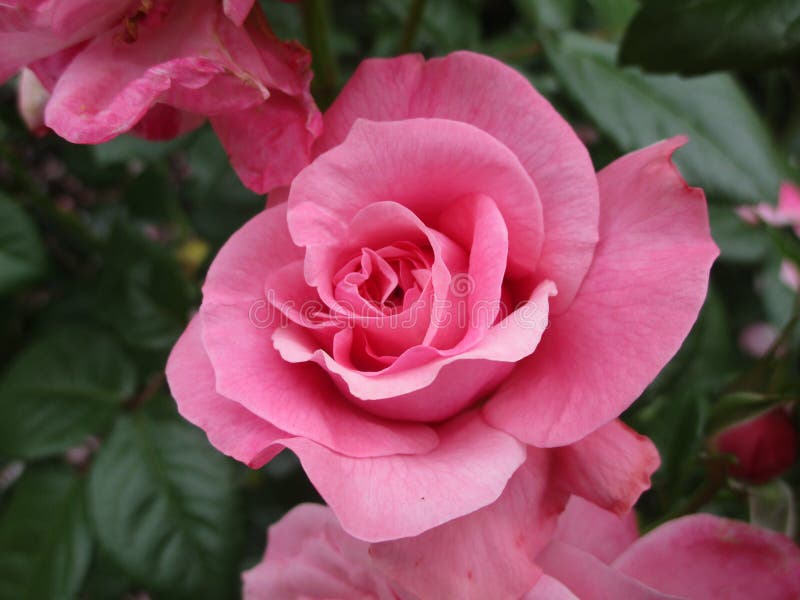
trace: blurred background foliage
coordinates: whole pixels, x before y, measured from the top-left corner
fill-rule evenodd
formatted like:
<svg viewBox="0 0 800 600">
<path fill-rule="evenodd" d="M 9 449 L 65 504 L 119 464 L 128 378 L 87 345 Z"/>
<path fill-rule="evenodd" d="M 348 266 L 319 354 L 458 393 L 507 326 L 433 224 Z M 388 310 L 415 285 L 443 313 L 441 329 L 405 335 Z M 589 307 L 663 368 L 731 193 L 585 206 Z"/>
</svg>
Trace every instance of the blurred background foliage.
<svg viewBox="0 0 800 600">
<path fill-rule="evenodd" d="M 238 573 L 261 557 L 267 526 L 297 503 L 318 498 L 291 455 L 284 453 L 262 470 L 252 471 L 216 453 L 200 431 L 178 418 L 162 374 L 167 355 L 199 300 L 205 270 L 221 244 L 265 203 L 240 184 L 209 127 L 164 144 L 124 136 L 96 147 L 71 145 L 51 134 L 38 138 L 28 132 L 17 115 L 15 82 L 0 88 L 0 497 L 0 599 L 231 598 L 239 596 Z M 709 450 L 709 435 L 732 415 L 745 415 L 798 397 L 797 298 L 777 277 L 781 258 L 800 258 L 789 236 L 745 224 L 732 210 L 736 205 L 775 201 L 781 180 L 796 180 L 800 148 L 800 2 L 792 0 L 652 0 L 643 4 L 633 0 L 308 0 L 300 5 L 264 0 L 261 4 L 279 36 L 298 39 L 315 52 L 315 95 L 324 109 L 364 56 L 390 56 L 410 49 L 432 57 L 465 48 L 493 55 L 523 72 L 572 124 L 587 145 L 598 169 L 623 153 L 679 133 L 689 134 L 690 144 L 678 152 L 677 162 L 689 182 L 707 190 L 714 236 L 723 253 L 714 268 L 708 300 L 685 346 L 624 418 L 658 445 L 664 463 L 638 506 L 642 525 L 646 529 L 669 517 L 700 509 L 745 519 L 792 534 L 800 472 L 797 465 L 780 480 L 753 487 L 726 476 L 727 460 Z M 766 322 L 785 332 L 784 354 L 755 359 L 742 352 L 736 338 L 753 322 Z"/>
</svg>

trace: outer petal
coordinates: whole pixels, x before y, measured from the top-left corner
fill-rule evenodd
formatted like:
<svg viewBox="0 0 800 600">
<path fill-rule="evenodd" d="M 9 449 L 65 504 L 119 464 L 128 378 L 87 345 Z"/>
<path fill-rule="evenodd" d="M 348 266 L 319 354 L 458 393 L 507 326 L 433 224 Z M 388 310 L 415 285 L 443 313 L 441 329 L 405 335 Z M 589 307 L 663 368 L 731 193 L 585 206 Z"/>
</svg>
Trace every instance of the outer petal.
<svg viewBox="0 0 800 600">
<path fill-rule="evenodd" d="M 371 598 L 375 600 L 393 600 L 397 597 L 386 579 L 372 566 L 368 551 L 368 544 L 351 537 L 342 530 L 329 507 L 313 504 L 300 504 L 269 528 L 267 548 L 262 562 L 243 574 L 243 600 L 277 600 L 351 598 Z"/>
<path fill-rule="evenodd" d="M 614 568 L 656 589 L 691 600 L 787 600 L 800 597 L 800 549 L 789 539 L 777 533 L 759 529 L 743 523 L 699 513 L 668 522 L 639 540 L 614 562 Z"/>
<path fill-rule="evenodd" d="M 637 580 L 635 575 L 628 576 L 610 567 L 589 553 L 565 543 L 554 541 L 537 557 L 537 561 L 548 575 L 556 579 L 566 586 L 582 600 L 683 600 L 682 597 L 668 595 L 650 587 Z M 719 596 L 703 596 L 704 600 L 718 600 Z"/>
<path fill-rule="evenodd" d="M 209 270 L 204 288 L 204 300 L 200 310 L 203 342 L 214 369 L 217 393 L 239 403 L 249 411 L 289 434 L 306 437 L 336 451 L 352 456 L 373 456 L 430 451 L 437 443 L 436 433 L 427 426 L 389 422 L 364 413 L 343 398 L 327 375 L 311 364 L 295 365 L 285 362 L 272 346 L 271 335 L 279 323 L 278 316 L 259 312 L 272 305 L 265 299 L 264 284 L 268 273 L 298 258 L 301 252 L 291 241 L 286 226 L 286 203 L 264 210 L 232 236 L 219 253 Z"/>
<path fill-rule="evenodd" d="M 264 193 L 279 185 L 288 185 L 296 174 L 308 163 L 311 144 L 313 140 L 312 130 L 316 131 L 317 123 L 310 124 L 307 110 L 299 101 L 279 92 L 274 92 L 267 101 L 248 109 L 212 116 L 210 120 L 215 132 L 228 153 L 233 167 L 244 184 L 258 193 Z"/>
<path fill-rule="evenodd" d="M 640 435 L 618 420 L 602 427 L 578 442 L 554 450 L 556 466 L 554 470 L 561 485 L 572 492 L 593 502 L 604 509 L 623 515 L 631 509 L 643 491 L 650 487 L 650 477 L 660 464 L 659 455 L 653 443 L 644 436 Z"/>
<path fill-rule="evenodd" d="M 196 316 L 190 323 L 170 354 L 166 369 L 170 390 L 177 403 L 180 414 L 185 418 L 205 431 L 211 443 L 221 451 L 253 468 L 261 467 L 283 449 L 274 442 L 287 437 L 286 433 L 276 428 L 247 410 L 239 404 L 216 393 L 213 369 L 202 345 L 200 321 Z"/>
<path fill-rule="evenodd" d="M 360 539 L 376 542 L 417 535 L 427 530 L 474 511 L 495 501 L 512 475 L 525 460 L 525 448 L 511 437 L 486 425 L 476 412 L 464 414 L 444 424 L 438 430 L 440 445 L 426 455 L 400 455 L 372 458 L 350 458 L 335 453 L 307 440 L 300 439 L 288 440 L 283 443 L 298 455 L 310 480 L 336 514 L 345 531 Z"/>
<path fill-rule="evenodd" d="M 421 598 L 452 598 L 481 600 L 486 598 L 516 600 L 532 586 L 540 575 L 540 569 L 534 562 L 536 555 L 548 542 L 553 532 L 557 516 L 566 501 L 566 494 L 548 486 L 551 468 L 548 451 L 529 448 L 526 463 L 514 474 L 497 502 L 475 512 L 430 530 L 416 537 L 376 544 L 369 549 L 377 566 L 391 578 Z"/>
<path fill-rule="evenodd" d="M 498 139 L 515 154 L 536 185 L 542 204 L 546 236 L 539 263 L 540 277 L 553 280 L 560 291 L 555 306 L 556 314 L 569 305 L 589 267 L 597 238 L 598 216 L 598 189 L 593 167 L 587 151 L 570 127 L 544 98 L 519 73 L 492 58 L 468 52 L 457 52 L 446 57 L 425 62 L 420 55 L 408 55 L 391 59 L 364 60 L 325 116 L 325 131 L 317 145 L 318 153 L 341 143 L 357 119 L 394 120 L 418 117 L 434 117 L 470 123 Z M 511 254 L 513 259 L 524 261 L 531 257 Z M 486 107 L 503 107 L 500 111 Z"/>
<path fill-rule="evenodd" d="M 571 496 L 565 511 L 559 516 L 555 539 L 588 552 L 608 565 L 639 537 L 635 514 L 632 510 L 622 517 L 605 510 L 578 496 Z"/>
<path fill-rule="evenodd" d="M 489 422 L 536 446 L 557 446 L 572 443 L 617 416 L 634 401 L 679 348 L 697 316 L 707 290 L 709 268 L 719 251 L 710 237 L 706 205 L 702 189 L 688 188 L 669 158 L 686 139 L 676 137 L 622 157 L 599 173 L 601 200 L 600 240 L 592 266 L 568 312 L 556 317 L 534 355 L 522 361 L 484 409 Z"/>
</svg>

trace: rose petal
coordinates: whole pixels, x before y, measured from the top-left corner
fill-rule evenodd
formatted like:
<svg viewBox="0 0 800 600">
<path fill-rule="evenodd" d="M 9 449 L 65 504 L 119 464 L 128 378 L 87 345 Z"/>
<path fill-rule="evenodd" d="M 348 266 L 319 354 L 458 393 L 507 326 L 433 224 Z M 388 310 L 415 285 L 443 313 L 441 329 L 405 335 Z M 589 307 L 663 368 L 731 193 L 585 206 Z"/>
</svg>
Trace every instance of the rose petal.
<svg viewBox="0 0 800 600">
<path fill-rule="evenodd" d="M 470 123 L 488 133 L 509 148 L 517 157 L 536 185 L 541 200 L 546 234 L 538 266 L 539 275 L 556 283 L 560 295 L 555 299 L 554 314 L 558 314 L 569 305 L 589 267 L 597 240 L 598 214 L 598 196 L 597 181 L 588 152 L 569 125 L 522 75 L 495 59 L 470 52 L 457 52 L 443 58 L 426 61 L 419 55 L 408 55 L 390 59 L 364 60 L 325 115 L 325 130 L 316 147 L 318 153 L 340 144 L 346 137 L 357 119 L 388 121 L 419 117 L 433 117 Z M 511 255 L 512 260 L 533 261 L 533 256 L 517 253 L 515 248 Z M 517 226 L 506 218 L 509 229 Z M 487 110 L 487 107 L 502 107 L 502 110 Z"/>
<path fill-rule="evenodd" d="M 523 596 L 521 600 L 581 600 L 576 596 L 565 586 L 550 576 L 543 575 L 532 589 Z"/>
<path fill-rule="evenodd" d="M 495 501 L 515 471 L 525 460 L 525 447 L 506 434 L 487 426 L 476 412 L 464 414 L 436 428 L 441 443 L 428 454 L 391 456 L 371 458 L 353 458 L 340 455 L 308 440 L 298 438 L 284 441 L 285 445 L 297 454 L 312 483 L 336 514 L 344 530 L 359 539 L 376 542 L 418 535 L 427 530 L 474 511 Z"/>
<path fill-rule="evenodd" d="M 800 597 L 800 549 L 789 539 L 777 533 L 759 529 L 744 523 L 699 513 L 668 522 L 641 538 L 614 562 L 613 567 L 620 572 L 635 578 L 656 589 L 691 600 L 786 600 Z"/>
<path fill-rule="evenodd" d="M 616 420 L 600 428 L 576 443 L 554 449 L 556 467 L 555 471 L 562 485 L 572 492 L 587 499 L 601 507 L 620 515 L 627 513 L 638 499 L 642 492 L 650 488 L 650 477 L 657 469 L 660 463 L 658 452 L 653 443 L 646 437 L 635 432 L 620 421 Z"/>
<path fill-rule="evenodd" d="M 622 517 L 603 509 L 579 496 L 571 496 L 565 511 L 559 516 L 555 539 L 588 552 L 608 565 L 639 537 L 635 514 L 631 510 Z"/>
<path fill-rule="evenodd" d="M 373 372 L 358 371 L 339 363 L 319 347 L 318 340 L 307 331 L 293 324 L 275 331 L 272 340 L 282 359 L 292 363 L 313 361 L 324 367 L 334 378 L 340 389 L 361 407 L 373 413 L 391 418 L 421 421 L 437 421 L 452 416 L 495 388 L 508 374 L 514 362 L 534 351 L 547 326 L 548 300 L 555 292 L 552 282 L 545 281 L 536 288 L 527 302 L 503 320 L 487 331 L 483 338 L 470 350 L 460 353 L 443 352 L 429 346 L 416 346 L 406 351 L 384 370 Z"/>
<path fill-rule="evenodd" d="M 563 508 L 567 495 L 547 485 L 552 470 L 548 451 L 529 448 L 525 464 L 516 471 L 498 500 L 482 509 L 429 530 L 416 537 L 375 544 L 369 549 L 376 566 L 401 585 L 421 598 L 506 599 L 516 600 L 531 587 L 540 575 L 540 569 L 534 562 L 535 557 L 548 542 L 555 527 L 557 515 Z"/>
<path fill-rule="evenodd" d="M 353 126 L 345 142 L 318 158 L 297 176 L 290 190 L 289 226 L 296 244 L 307 246 L 336 243 L 346 236 L 349 223 L 359 210 L 372 203 L 388 200 L 404 205 L 430 226 L 452 202 L 477 193 L 492 197 L 503 215 L 508 229 L 509 273 L 515 275 L 530 273 L 537 263 L 544 237 L 537 191 L 530 178 L 512 152 L 488 134 L 468 124 L 440 119 L 409 119 L 399 122 L 372 122 L 360 120 Z"/>
<path fill-rule="evenodd" d="M 189 324 L 171 352 L 166 368 L 170 390 L 176 401 L 180 414 L 190 422 L 205 430 L 211 443 L 221 451 L 253 468 L 260 468 L 284 448 L 272 444 L 283 438 L 287 438 L 287 434 L 248 411 L 239 404 L 219 395 L 214 388 L 214 371 L 202 345 L 200 321 L 196 316 Z"/>
<path fill-rule="evenodd" d="M 292 242 L 286 228 L 286 203 L 267 209 L 252 219 L 229 239 L 210 267 L 203 290 L 204 300 L 200 310 L 203 342 L 216 376 L 216 391 L 224 397 L 240 403 L 249 411 L 289 434 L 307 437 L 336 451 L 353 456 L 373 456 L 389 454 L 427 452 L 438 443 L 432 428 L 420 425 L 387 422 L 361 411 L 341 396 L 328 376 L 314 365 L 295 365 L 286 363 L 272 347 L 271 336 L 281 320 L 275 315 L 263 315 L 259 312 L 269 305 L 263 287 L 268 273 L 297 259 L 302 253 Z"/>
<path fill-rule="evenodd" d="M 254 4 L 256 0 L 223 0 L 223 9 L 227 17 L 237 26 L 242 26 Z"/>
<path fill-rule="evenodd" d="M 24 66 L 94 36 L 122 19 L 130 6 L 118 0 L 73 0 L 69 2 L 44 2 L 24 3 L 32 6 L 0 6 L 0 47 L 4 50 L 0 54 L 0 83 L 4 82 Z"/>
<path fill-rule="evenodd" d="M 386 579 L 374 569 L 368 554 L 368 544 L 351 537 L 343 531 L 329 508 L 314 504 L 300 504 L 269 528 L 267 548 L 263 560 L 257 565 L 242 574 L 244 600 L 267 600 L 305 598 L 372 598 L 376 600 L 395 600 L 397 597 Z"/>
<path fill-rule="evenodd" d="M 719 250 L 711 240 L 703 191 L 688 187 L 669 158 L 686 138 L 674 138 L 622 157 L 599 173 L 601 196 L 601 239 L 591 268 L 570 310 L 554 319 L 535 354 L 521 362 L 484 409 L 489 422 L 516 435 L 521 440 L 539 446 L 557 446 L 572 443 L 617 416 L 634 401 L 679 348 L 697 316 L 706 294 L 709 269 Z"/>
<path fill-rule="evenodd" d="M 549 576 L 553 577 L 566 586 L 582 600 L 681 600 L 681 598 L 663 593 L 647 586 L 639 581 L 635 575 L 628 576 L 607 565 L 590 553 L 562 542 L 554 541 L 537 557 L 537 561 Z M 719 596 L 703 596 L 704 600 L 719 599 Z"/>
<path fill-rule="evenodd" d="M 63 137 L 75 143 L 100 143 L 132 128 L 156 101 L 162 100 L 184 110 L 205 114 L 249 108 L 267 98 L 270 94 L 256 76 L 232 61 L 231 52 L 242 54 L 248 65 L 257 64 L 258 54 L 243 30 L 224 48 L 220 38 L 235 36 L 223 30 L 236 28 L 226 19 L 218 19 L 218 8 L 214 0 L 197 0 L 183 8 L 172 7 L 163 15 L 156 10 L 137 26 L 137 39 L 131 43 L 120 42 L 115 28 L 97 36 L 68 66 L 57 82 L 46 112 L 46 124 Z"/>
</svg>

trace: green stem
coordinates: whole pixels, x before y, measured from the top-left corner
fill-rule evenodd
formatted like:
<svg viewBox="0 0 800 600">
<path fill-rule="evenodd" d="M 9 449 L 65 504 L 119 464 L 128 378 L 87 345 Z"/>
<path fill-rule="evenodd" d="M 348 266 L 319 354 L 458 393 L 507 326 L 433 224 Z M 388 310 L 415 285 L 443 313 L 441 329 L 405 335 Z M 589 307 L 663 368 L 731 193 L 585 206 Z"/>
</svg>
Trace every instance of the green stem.
<svg viewBox="0 0 800 600">
<path fill-rule="evenodd" d="M 425 0 L 411 0 L 411 4 L 406 22 L 404 28 L 399 48 L 400 53 L 406 53 L 410 51 L 423 16 L 425 5 Z"/>
<path fill-rule="evenodd" d="M 312 54 L 313 64 L 315 76 L 312 85 L 316 101 L 323 111 L 333 100 L 338 90 L 338 67 L 330 41 L 329 8 L 327 0 L 303 0 L 302 7 L 303 20 L 308 46 Z"/>
</svg>

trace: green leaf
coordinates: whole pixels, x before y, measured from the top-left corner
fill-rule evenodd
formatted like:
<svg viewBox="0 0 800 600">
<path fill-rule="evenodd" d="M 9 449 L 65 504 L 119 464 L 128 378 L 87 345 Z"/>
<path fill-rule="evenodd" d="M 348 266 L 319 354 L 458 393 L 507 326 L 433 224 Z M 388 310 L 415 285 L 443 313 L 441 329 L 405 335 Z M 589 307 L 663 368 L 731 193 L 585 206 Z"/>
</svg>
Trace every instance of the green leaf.
<svg viewBox="0 0 800 600">
<path fill-rule="evenodd" d="M 118 333 L 125 343 L 134 348 L 157 351 L 169 349 L 184 329 L 189 309 L 194 299 L 194 290 L 187 281 L 178 263 L 166 250 L 131 227 L 121 222 L 115 225 L 106 255 L 106 263 L 99 281 L 97 315 Z"/>
<path fill-rule="evenodd" d="M 638 64 L 651 71 L 667 72 L 671 71 L 694 74 L 717 70 L 760 68 L 794 62 L 800 58 L 800 2 L 796 0 L 650 0 L 644 4 L 629 26 L 622 45 L 620 58 L 623 64 Z"/>
<path fill-rule="evenodd" d="M 691 142 L 677 154 L 676 161 L 685 177 L 694 185 L 700 186 L 715 197 L 741 203 L 752 203 L 777 197 L 778 184 L 785 175 L 784 166 L 778 158 L 766 128 L 735 81 L 725 74 L 691 79 L 669 76 L 644 75 L 636 69 L 616 67 L 615 46 L 569 32 L 556 38 L 545 37 L 546 54 L 567 91 L 596 123 L 624 151 L 632 151 L 676 134 L 687 134 Z"/>
<path fill-rule="evenodd" d="M 37 339 L 17 357 L 0 382 L 0 453 L 15 457 L 34 458 L 55 454 L 81 442 L 87 436 L 108 426 L 122 403 L 135 392 L 136 374 L 129 360 L 109 337 L 92 329 L 69 327 Z"/>
<path fill-rule="evenodd" d="M 15 203 L 4 195 L 0 194 L 0 294 L 4 294 L 34 280 L 43 273 L 45 265 L 45 254 L 42 242 L 34 224 L 25 212 Z"/>
<path fill-rule="evenodd" d="M 565 29 L 570 27 L 575 18 L 577 10 L 577 4 L 576 0 L 515 0 L 515 4 L 518 10 L 525 16 L 535 25 L 542 28 L 557 30 Z"/>
<path fill-rule="evenodd" d="M 638 7 L 638 2 L 635 0 L 589 0 L 594 9 L 599 21 L 603 28 L 618 36 L 623 30 L 632 18 Z"/>
<path fill-rule="evenodd" d="M 143 413 L 120 420 L 96 458 L 91 470 L 89 487 L 90 511 L 100 543 L 113 559 L 139 584 L 170 597 L 226 598 L 236 586 L 236 565 L 239 536 L 236 499 L 232 482 L 232 463 L 211 448 L 201 431 L 181 421 L 152 419 Z"/>
<path fill-rule="evenodd" d="M 75 597 L 90 563 L 91 551 L 91 536 L 86 517 L 84 483 L 66 470 L 47 467 L 27 472 L 15 486 L 11 500 L 0 518 L 0 600 L 63 600 Z"/>
<path fill-rule="evenodd" d="M 225 151 L 212 130 L 205 129 L 197 134 L 187 150 L 187 162 L 191 169 L 192 177 L 189 182 L 188 193 L 192 199 L 191 218 L 194 226 L 203 237 L 215 243 L 222 244 L 240 227 L 249 219 L 264 208 L 265 198 L 245 188 L 231 167 Z"/>
</svg>

